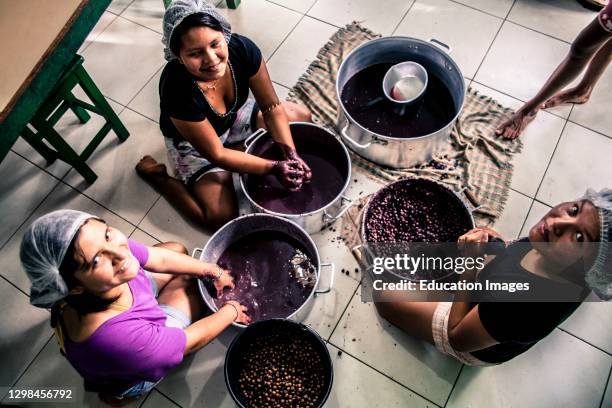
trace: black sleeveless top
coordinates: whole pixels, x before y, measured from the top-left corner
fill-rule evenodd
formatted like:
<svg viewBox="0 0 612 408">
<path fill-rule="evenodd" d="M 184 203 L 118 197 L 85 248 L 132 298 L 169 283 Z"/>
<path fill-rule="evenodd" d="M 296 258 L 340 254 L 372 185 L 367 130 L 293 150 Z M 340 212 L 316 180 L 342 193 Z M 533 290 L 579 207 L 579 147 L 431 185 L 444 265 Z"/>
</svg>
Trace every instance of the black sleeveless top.
<svg viewBox="0 0 612 408">
<path fill-rule="evenodd" d="M 487 331 L 499 344 L 470 353 L 475 357 L 485 362 L 500 363 L 507 361 L 526 351 L 550 333 L 577 309 L 581 302 L 503 302 L 503 294 L 496 292 L 484 292 L 478 304 L 479 316 L 484 327 Z M 482 270 L 478 277 L 478 281 L 483 282 L 487 280 L 494 282 L 528 282 L 532 288 L 546 286 L 547 290 L 554 290 L 581 294 L 577 297 L 584 299 L 588 294 L 588 290 L 569 283 L 564 283 L 553 281 L 529 272 L 520 265 L 520 261 L 530 251 L 529 240 L 525 238 L 509 246 L 502 255 L 498 256 Z"/>
</svg>

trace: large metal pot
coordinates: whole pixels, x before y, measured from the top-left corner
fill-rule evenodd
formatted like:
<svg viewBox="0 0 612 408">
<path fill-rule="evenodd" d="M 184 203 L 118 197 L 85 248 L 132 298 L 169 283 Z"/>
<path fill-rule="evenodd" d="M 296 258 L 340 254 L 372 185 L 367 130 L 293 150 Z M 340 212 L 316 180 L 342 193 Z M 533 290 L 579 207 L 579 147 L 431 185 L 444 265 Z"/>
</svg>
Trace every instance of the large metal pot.
<svg viewBox="0 0 612 408">
<path fill-rule="evenodd" d="M 294 312 L 285 318 L 301 321 L 309 314 L 313 304 L 312 299 L 315 294 L 321 294 L 330 292 L 333 286 L 335 267 L 333 263 L 321 263 L 318 249 L 308 234 L 296 223 L 274 215 L 264 214 L 249 214 L 237 218 L 224 225 L 209 239 L 203 249 L 198 248 L 194 249 L 192 256 L 197 258 L 196 254 L 200 252 L 199 259 L 206 262 L 216 263 L 227 248 L 233 243 L 251 233 L 262 231 L 274 231 L 283 233 L 297 240 L 313 257 L 312 261 L 316 267 L 316 281 L 313 289 L 302 305 Z M 199 280 L 198 284 L 200 293 L 207 306 L 213 311 L 217 311 L 217 308 L 203 281 Z M 330 269 L 329 286 L 324 289 L 318 289 L 322 270 L 326 267 Z M 232 324 L 242 328 L 247 326 L 237 323 Z"/>
<path fill-rule="evenodd" d="M 472 212 L 476 209 L 466 197 L 464 197 L 463 191 L 456 192 L 441 183 L 428 179 L 416 177 L 412 177 L 399 180 L 389 184 L 382 188 L 370 197 L 364 208 L 360 226 L 361 228 L 360 235 L 362 244 L 352 249 L 354 254 L 357 251 L 359 257 L 366 265 L 371 274 L 371 266 L 373 262 L 374 255 L 368 247 L 368 238 L 366 234 L 366 226 L 370 212 L 372 203 L 376 201 L 375 198 L 385 192 L 391 186 L 398 184 L 406 184 L 406 188 L 410 188 L 410 184 L 414 181 L 424 182 L 430 184 L 432 189 L 439 189 L 449 197 L 449 205 L 458 205 L 463 209 L 463 213 L 468 221 L 470 230 L 476 227 Z M 392 271 L 390 273 L 399 278 L 406 278 L 405 276 L 399 275 Z M 454 274 L 451 271 L 449 275 Z"/>
<path fill-rule="evenodd" d="M 316 146 L 322 151 L 331 152 L 336 159 L 336 164 L 340 166 L 344 171 L 345 182 L 341 190 L 334 199 L 322 207 L 307 213 L 297 214 L 287 214 L 275 212 L 264 208 L 253 199 L 245 185 L 247 175 L 240 175 L 240 187 L 242 195 L 247 199 L 252 211 L 276 215 L 293 221 L 310 233 L 318 232 L 341 217 L 350 207 L 353 202 L 344 195 L 351 178 L 351 165 L 350 156 L 345 146 L 328 130 L 311 123 L 301 122 L 291 122 L 290 127 L 293 138 L 296 145 L 303 143 Z M 258 155 L 260 150 L 267 143 L 271 143 L 271 138 L 267 130 L 261 129 L 252 135 L 245 141 L 246 153 Z"/>
<path fill-rule="evenodd" d="M 463 107 L 465 94 L 465 83 L 460 69 L 448 54 L 432 43 L 440 44 L 450 53 L 450 47 L 436 40 L 428 42 L 413 38 L 396 36 L 398 37 L 386 37 L 369 41 L 354 49 L 344 60 L 339 69 L 336 82 L 336 90 L 339 103 L 337 127 L 343 139 L 354 152 L 369 160 L 385 166 L 396 168 L 406 168 L 431 159 L 432 155 L 441 147 L 449 136 L 452 128 Z M 347 82 L 356 73 L 372 65 L 382 63 L 398 63 L 405 61 L 413 61 L 422 65 L 430 75 L 436 75 L 449 88 L 457 112 L 451 121 L 436 132 L 412 138 L 398 138 L 375 133 L 363 127 L 352 118 L 343 104 L 341 94 Z"/>
<path fill-rule="evenodd" d="M 239 371 L 244 368 L 243 357 L 250 347 L 258 341 L 272 335 L 281 335 L 304 341 L 310 344 L 321 358 L 324 386 L 317 400 L 313 401 L 314 407 L 323 407 L 331 391 L 333 382 L 333 363 L 328 349 L 325 342 L 314 330 L 303 324 L 283 319 L 271 319 L 258 322 L 251 325 L 241 333 L 235 337 L 228 349 L 225 357 L 224 372 L 225 380 L 228 391 L 237 406 L 241 408 L 246 408 L 250 406 L 245 400 L 239 384 Z"/>
</svg>

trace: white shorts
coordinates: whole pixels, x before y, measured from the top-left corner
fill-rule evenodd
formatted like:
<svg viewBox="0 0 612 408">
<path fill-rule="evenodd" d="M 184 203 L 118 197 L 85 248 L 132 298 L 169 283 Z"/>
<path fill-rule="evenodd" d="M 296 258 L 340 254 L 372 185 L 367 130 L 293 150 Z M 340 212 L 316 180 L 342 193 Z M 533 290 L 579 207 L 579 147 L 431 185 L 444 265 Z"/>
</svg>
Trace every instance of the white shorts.
<svg viewBox="0 0 612 408">
<path fill-rule="evenodd" d="M 452 356 L 464 364 L 472 366 L 482 366 L 495 365 L 492 363 L 484 362 L 475 357 L 470 353 L 466 352 L 462 352 L 454 350 L 449 341 L 448 328 L 448 323 L 452 302 L 439 302 L 434 312 L 432 323 L 432 333 L 435 345 L 438 350 L 443 353 Z"/>
</svg>

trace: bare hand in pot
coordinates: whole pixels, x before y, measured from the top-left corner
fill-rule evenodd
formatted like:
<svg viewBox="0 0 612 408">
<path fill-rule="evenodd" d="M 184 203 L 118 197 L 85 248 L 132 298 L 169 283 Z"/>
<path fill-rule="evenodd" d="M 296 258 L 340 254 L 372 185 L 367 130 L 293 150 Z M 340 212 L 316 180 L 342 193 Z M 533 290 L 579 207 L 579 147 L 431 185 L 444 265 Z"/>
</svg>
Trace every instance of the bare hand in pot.
<svg viewBox="0 0 612 408">
<path fill-rule="evenodd" d="M 220 272 L 220 274 L 213 281 L 213 283 L 217 293 L 217 297 L 221 297 L 225 288 L 233 289 L 235 286 L 234 279 L 231 275 L 229 270 L 223 269 L 221 267 L 217 266 Z"/>
<path fill-rule="evenodd" d="M 239 323 L 247 325 L 251 322 L 251 318 L 247 315 L 248 309 L 247 307 L 234 300 L 230 300 L 225 303 L 222 307 L 226 306 L 231 307 L 235 310 L 236 316 L 233 321 Z"/>
<path fill-rule="evenodd" d="M 498 232 L 486 227 L 474 228 L 458 238 L 457 246 L 464 256 L 469 257 L 477 257 L 483 255 L 485 246 L 491 238 L 501 238 L 501 236 Z"/>
<path fill-rule="evenodd" d="M 275 161 L 271 170 L 271 171 L 276 177 L 282 185 L 291 191 L 298 191 L 302 186 L 304 178 L 304 172 L 300 163 L 296 160 Z"/>
</svg>

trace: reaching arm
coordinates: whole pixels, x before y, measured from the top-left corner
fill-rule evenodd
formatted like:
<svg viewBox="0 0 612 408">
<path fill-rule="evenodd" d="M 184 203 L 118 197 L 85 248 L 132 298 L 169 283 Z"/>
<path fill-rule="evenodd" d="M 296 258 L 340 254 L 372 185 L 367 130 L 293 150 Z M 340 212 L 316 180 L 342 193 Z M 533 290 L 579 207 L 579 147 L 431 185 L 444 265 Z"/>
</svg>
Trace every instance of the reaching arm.
<svg viewBox="0 0 612 408">
<path fill-rule="evenodd" d="M 211 263 L 200 261 L 182 253 L 177 252 L 161 247 L 148 247 L 149 255 L 145 268 L 152 272 L 175 274 L 186 274 L 193 275 L 200 278 L 209 277 L 213 279 L 213 283 L 217 291 L 217 295 L 220 296 L 224 288 L 234 288 L 234 280 L 229 271 L 223 269 L 215 263 Z"/>
<path fill-rule="evenodd" d="M 472 307 L 470 296 L 468 291 L 456 292 L 449 316 L 448 325 L 449 340 L 454 349 L 458 351 L 466 352 L 478 350 L 489 347 L 498 343 L 495 339 L 493 339 L 483 326 L 478 313 L 478 306 Z M 461 236 L 458 241 L 458 246 L 465 256 L 474 257 L 482 255 L 479 251 L 478 244 L 488 242 L 489 236 L 500 237 L 499 233 L 487 228 L 476 228 Z M 477 272 L 476 268 L 465 272 L 461 277 L 468 282 L 472 282 L 476 280 Z"/>
<path fill-rule="evenodd" d="M 299 181 L 308 182 L 312 177 L 311 171 L 307 164 L 300 158 L 296 151 L 293 139 L 291 134 L 287 115 L 283 106 L 280 102 L 271 82 L 265 61 L 262 59 L 258 72 L 250 79 L 249 84 L 255 98 L 258 104 L 261 108 L 264 121 L 266 127 L 270 133 L 272 138 L 281 148 L 286 159 L 295 160 L 299 163 L 303 171 L 303 179 Z"/>
<path fill-rule="evenodd" d="M 208 120 L 197 122 L 192 122 L 171 118 L 172 121 L 183 137 L 205 158 L 224 169 L 241 173 L 264 175 L 271 171 L 274 165 L 274 161 L 268 160 L 249 154 L 224 147 L 219 137 Z"/>
<path fill-rule="evenodd" d="M 287 114 L 278 97 L 274 89 L 264 60 L 262 59 L 259 70 L 249 81 L 249 85 L 258 105 L 262 111 L 264 122 L 274 141 L 288 147 L 292 150 L 296 150 L 294 144 L 291 134 Z"/>
<path fill-rule="evenodd" d="M 250 319 L 246 314 L 247 308 L 234 301 L 229 301 L 224 305 L 215 313 L 192 324 L 185 329 L 186 339 L 186 343 L 184 355 L 186 355 L 196 351 L 208 344 L 230 325 L 235 321 L 246 324 L 250 323 Z"/>
</svg>

